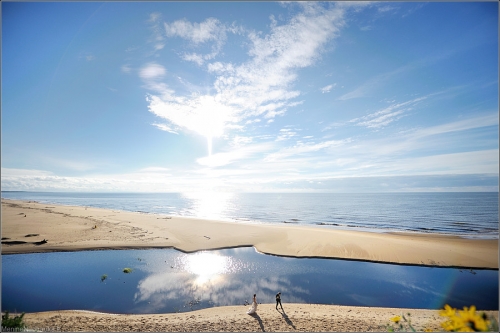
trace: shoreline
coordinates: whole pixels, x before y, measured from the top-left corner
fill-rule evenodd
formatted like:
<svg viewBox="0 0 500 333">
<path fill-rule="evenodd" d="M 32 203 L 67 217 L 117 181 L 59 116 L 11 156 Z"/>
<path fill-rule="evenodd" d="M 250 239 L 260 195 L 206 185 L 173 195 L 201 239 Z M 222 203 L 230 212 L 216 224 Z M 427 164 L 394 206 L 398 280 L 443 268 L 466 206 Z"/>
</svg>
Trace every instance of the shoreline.
<svg viewBox="0 0 500 333">
<path fill-rule="evenodd" d="M 404 232 L 390 232 L 384 233 L 344 230 L 303 225 L 232 222 L 180 217 L 172 217 L 163 215 L 78 206 L 67 206 L 29 201 L 2 199 L 2 254 L 14 254 L 40 252 L 120 249 L 173 248 L 184 252 L 253 246 L 258 252 L 271 255 L 302 258 L 330 258 L 407 265 L 487 269 L 498 269 L 498 239 L 467 238 L 451 235 Z"/>
</svg>

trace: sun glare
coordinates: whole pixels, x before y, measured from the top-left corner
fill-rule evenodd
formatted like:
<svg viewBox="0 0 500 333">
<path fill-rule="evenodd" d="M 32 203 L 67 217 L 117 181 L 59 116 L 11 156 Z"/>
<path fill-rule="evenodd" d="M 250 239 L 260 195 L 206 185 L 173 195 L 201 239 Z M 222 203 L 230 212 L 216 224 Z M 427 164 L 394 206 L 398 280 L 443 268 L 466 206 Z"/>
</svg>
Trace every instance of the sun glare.
<svg viewBox="0 0 500 333">
<path fill-rule="evenodd" d="M 193 255 L 188 256 L 185 268 L 189 272 L 197 275 L 196 284 L 202 284 L 226 272 L 228 268 L 229 264 L 229 258 L 227 257 L 205 252 L 201 252 Z"/>
<path fill-rule="evenodd" d="M 211 219 L 223 219 L 227 215 L 227 211 L 232 209 L 232 200 L 234 196 L 234 193 L 227 192 L 209 191 L 205 191 L 203 192 L 199 192 L 181 193 L 184 197 L 192 201 L 192 208 L 194 216 Z"/>
</svg>

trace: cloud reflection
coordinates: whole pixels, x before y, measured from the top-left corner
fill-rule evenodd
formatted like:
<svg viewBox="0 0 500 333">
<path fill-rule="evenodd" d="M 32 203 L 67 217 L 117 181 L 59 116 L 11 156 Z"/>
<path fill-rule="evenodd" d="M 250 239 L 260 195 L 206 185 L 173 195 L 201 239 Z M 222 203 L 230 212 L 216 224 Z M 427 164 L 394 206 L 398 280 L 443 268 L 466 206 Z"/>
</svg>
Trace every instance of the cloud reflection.
<svg viewBox="0 0 500 333">
<path fill-rule="evenodd" d="M 190 301 L 195 300 L 213 306 L 243 305 L 245 301 L 250 302 L 253 294 L 257 294 L 258 303 L 273 303 L 275 295 L 280 290 L 286 297 L 286 302 L 305 303 L 304 299 L 299 294 L 309 294 L 309 291 L 293 285 L 288 278 L 275 276 L 260 278 L 257 273 L 223 274 L 215 274 L 208 277 L 202 274 L 204 283 L 200 283 L 200 276 L 190 272 L 173 272 L 166 271 L 151 274 L 138 283 L 138 289 L 134 297 L 135 304 L 143 302 L 149 305 L 141 305 L 140 312 L 151 313 L 173 306 L 179 308 Z"/>
</svg>

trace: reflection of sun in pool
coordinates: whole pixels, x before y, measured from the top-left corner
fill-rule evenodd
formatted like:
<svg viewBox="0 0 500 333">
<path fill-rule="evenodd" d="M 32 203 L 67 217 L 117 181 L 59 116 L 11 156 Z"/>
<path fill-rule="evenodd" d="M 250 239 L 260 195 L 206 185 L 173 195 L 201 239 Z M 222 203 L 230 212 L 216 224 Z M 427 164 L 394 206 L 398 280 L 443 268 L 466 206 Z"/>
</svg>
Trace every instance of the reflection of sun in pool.
<svg viewBox="0 0 500 333">
<path fill-rule="evenodd" d="M 198 276 L 197 281 L 196 279 L 197 284 L 202 284 L 206 282 L 211 279 L 211 278 L 224 273 L 227 271 L 229 264 L 229 258 L 227 257 L 205 252 L 195 254 L 187 256 L 186 266 L 186 270 Z"/>
</svg>

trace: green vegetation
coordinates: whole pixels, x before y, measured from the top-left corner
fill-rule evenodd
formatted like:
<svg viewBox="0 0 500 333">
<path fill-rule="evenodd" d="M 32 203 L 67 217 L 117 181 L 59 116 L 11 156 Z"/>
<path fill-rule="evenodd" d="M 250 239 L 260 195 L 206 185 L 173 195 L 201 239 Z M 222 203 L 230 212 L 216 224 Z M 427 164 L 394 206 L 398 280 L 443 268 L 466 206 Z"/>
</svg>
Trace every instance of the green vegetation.
<svg viewBox="0 0 500 333">
<path fill-rule="evenodd" d="M 101 282 L 102 282 L 107 279 L 107 274 L 103 274 L 101 277 Z"/>
<path fill-rule="evenodd" d="M 131 273 L 132 271 L 132 269 L 130 268 L 124 268 L 123 271 L 125 273 Z"/>
<path fill-rule="evenodd" d="M 9 317 L 9 313 L 7 310 L 2 316 L 2 328 L 13 328 L 24 329 L 26 325 L 24 324 L 23 319 L 23 318 L 25 314 L 24 311 L 21 315 L 13 317 Z"/>
</svg>

